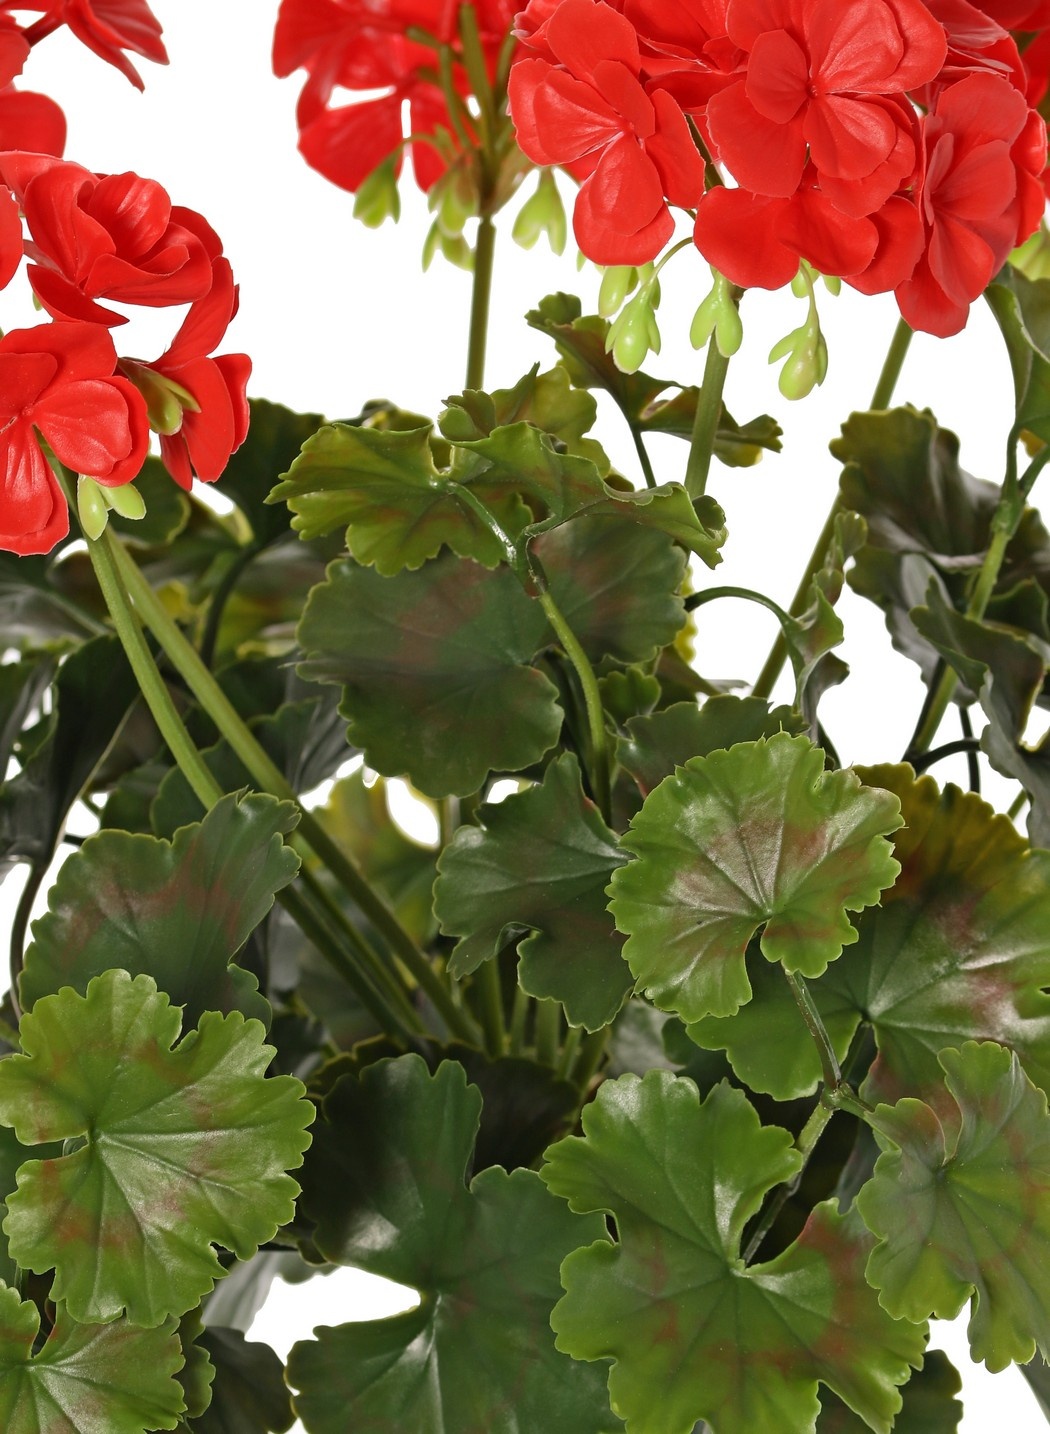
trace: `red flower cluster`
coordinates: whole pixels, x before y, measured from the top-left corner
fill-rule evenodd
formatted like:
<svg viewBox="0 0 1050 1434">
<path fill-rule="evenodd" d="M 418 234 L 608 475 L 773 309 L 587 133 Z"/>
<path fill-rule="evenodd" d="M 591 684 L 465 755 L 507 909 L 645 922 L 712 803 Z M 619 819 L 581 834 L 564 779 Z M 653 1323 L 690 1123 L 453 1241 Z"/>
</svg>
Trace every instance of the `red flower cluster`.
<svg viewBox="0 0 1050 1434">
<path fill-rule="evenodd" d="M 281 0 L 273 47 L 273 73 L 283 77 L 302 67 L 309 74 L 297 107 L 300 151 L 309 164 L 338 186 L 353 191 L 384 162 L 392 161 L 398 173 L 407 138 L 402 113 L 407 102 L 414 174 L 421 187 L 428 190 L 446 167 L 440 150 L 425 139 L 442 129 L 453 144 L 455 133 L 444 94 L 436 80 L 436 49 L 408 38 L 409 29 L 424 31 L 440 44 L 452 44 L 457 36 L 458 5 L 447 0 Z M 492 67 L 518 8 L 514 0 L 477 0 L 475 6 L 483 49 Z M 372 97 L 350 104 L 332 104 L 335 89 L 373 92 Z M 463 69 L 456 65 L 453 82 L 464 95 L 470 89 Z"/>
<path fill-rule="evenodd" d="M 538 164 L 561 164 L 582 182 L 574 219 L 577 241 L 588 256 L 602 264 L 636 264 L 654 258 L 673 232 L 669 204 L 696 210 L 695 242 L 706 258 L 735 284 L 774 288 L 790 280 L 802 259 L 866 292 L 893 290 L 909 324 L 945 336 L 964 326 L 970 304 L 1040 219 L 1047 148 L 1046 124 L 1030 106 L 1046 73 L 1025 63 L 1043 53 L 1039 38 L 1021 54 L 1007 27 L 1050 31 L 1050 0 L 857 0 L 689 0 L 672 7 L 650 0 L 534 0 L 517 21 L 525 51 L 512 70 L 509 97 L 521 147 Z M 736 186 L 705 189 L 698 137 Z"/>
<path fill-rule="evenodd" d="M 43 154 L 14 151 L 0 157 L 0 278 L 7 282 L 25 253 L 30 258 L 28 276 L 40 304 L 56 322 L 7 334 L 0 346 L 0 547 L 23 553 L 48 551 L 69 529 L 64 499 L 34 434 L 41 433 L 59 461 L 107 486 L 130 482 L 142 468 L 151 427 L 160 434 L 162 459 L 177 482 L 188 489 L 194 475 L 213 482 L 247 433 L 248 413 L 245 389 L 251 366 L 244 354 L 211 357 L 236 310 L 236 288 L 218 238 L 198 213 L 173 206 L 162 186 L 132 174 L 97 176 L 77 165 Z M 118 358 L 109 332 L 128 321 L 109 302 L 155 307 L 190 306 L 167 352 L 152 363 Z M 23 244 L 20 208 L 29 235 Z"/>
</svg>

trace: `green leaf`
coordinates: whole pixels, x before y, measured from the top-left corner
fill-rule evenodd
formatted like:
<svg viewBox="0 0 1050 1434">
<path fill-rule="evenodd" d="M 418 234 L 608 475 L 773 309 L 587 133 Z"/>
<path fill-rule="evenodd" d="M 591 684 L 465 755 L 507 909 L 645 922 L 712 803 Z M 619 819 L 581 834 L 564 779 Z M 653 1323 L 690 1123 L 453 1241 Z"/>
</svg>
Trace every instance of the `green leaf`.
<svg viewBox="0 0 1050 1434">
<path fill-rule="evenodd" d="M 963 1388 L 960 1376 L 945 1354 L 939 1350 L 927 1350 L 921 1369 L 915 1372 L 902 1390 L 903 1406 L 893 1423 L 893 1434 L 955 1434 L 963 1417 L 963 1403 L 955 1397 Z M 817 1425 L 818 1434 L 863 1434 L 868 1426 L 834 1396 L 821 1392 L 822 1413 Z"/>
<path fill-rule="evenodd" d="M 313 590 L 297 634 L 307 656 L 299 671 L 309 680 L 341 684 L 350 741 L 364 749 L 367 764 L 386 775 L 407 774 L 414 785 L 429 795 L 469 794 L 479 788 L 491 770 L 516 771 L 537 761 L 556 743 L 562 719 L 554 684 L 529 663 L 546 640 L 547 622 L 539 606 L 526 598 L 514 576 L 506 569 L 491 571 L 446 555 L 418 570 L 386 578 L 349 560 L 331 565 L 326 583 Z"/>
<path fill-rule="evenodd" d="M 742 1092 L 718 1084 L 701 1106 L 694 1083 L 656 1070 L 641 1080 L 630 1075 L 606 1082 L 582 1113 L 583 1134 L 551 1147 L 542 1179 L 576 1211 L 609 1213 L 615 1222 L 617 1243 L 601 1239 L 569 1256 L 561 1268 L 566 1294 L 551 1316 L 559 1348 L 582 1360 L 614 1359 L 609 1381 L 612 1405 L 626 1420 L 628 1434 L 690 1434 L 697 1420 L 707 1420 L 718 1434 L 756 1434 L 767 1429 L 812 1434 L 819 1413 L 818 1380 L 836 1392 L 873 1430 L 888 1431 L 901 1401 L 895 1389 L 922 1360 L 925 1329 L 890 1319 L 862 1276 L 871 1241 L 856 1215 L 838 1216 L 831 1202 L 817 1207 L 798 1241 L 767 1265 L 745 1267 L 739 1255 L 740 1236 L 768 1190 L 796 1174 L 802 1161 L 785 1130 L 762 1126 Z"/>
<path fill-rule="evenodd" d="M 564 445 L 566 451 L 594 462 L 603 477 L 608 475 L 610 465 L 603 449 L 596 440 L 586 437 L 596 421 L 597 404 L 589 394 L 571 386 L 568 373 L 561 364 L 541 374 L 537 363 L 513 388 L 485 393 L 473 389 L 447 399 L 448 407 L 438 420 L 441 433 L 453 443 L 460 444 L 488 436 L 497 428 L 523 421 L 533 425 Z"/>
<path fill-rule="evenodd" d="M 559 1292 L 558 1269 L 561 1259 L 581 1242 L 601 1237 L 601 1219 L 581 1220 L 548 1195 L 533 1171 L 489 1168 L 464 1185 L 482 1102 L 459 1066 L 446 1061 L 432 1078 L 420 1058 L 413 1055 L 367 1067 L 359 1081 L 341 1079 L 325 1102 L 326 1124 L 316 1133 L 322 1161 L 315 1204 L 304 1194 L 305 1212 L 317 1221 L 316 1244 L 327 1259 L 365 1269 L 421 1290 L 420 1307 L 390 1319 L 320 1329 L 316 1340 L 295 1345 L 287 1369 L 296 1409 L 310 1434 L 337 1434 L 369 1427 L 430 1434 L 476 1429 L 496 1434 L 535 1429 L 557 1434 L 604 1434 L 620 1426 L 608 1410 L 601 1375 L 557 1353 L 547 1319 Z"/>
<path fill-rule="evenodd" d="M 149 1330 L 133 1328 L 125 1319 L 103 1325 L 77 1325 L 60 1304 L 57 1308 L 55 1326 L 34 1358 L 33 1347 L 41 1321 L 34 1304 L 20 1301 L 17 1291 L 0 1285 L 0 1423 L 6 1434 L 141 1434 L 150 1429 L 176 1429 L 183 1406 L 182 1390 L 174 1377 L 184 1357 L 172 1322 Z"/>
<path fill-rule="evenodd" d="M 650 714 L 629 719 L 626 724 L 627 735 L 617 743 L 617 760 L 636 782 L 643 797 L 692 757 L 709 755 L 712 751 L 771 736 L 782 730 L 797 736 L 803 724 L 798 714 L 784 705 L 771 709 L 768 703 L 759 698 L 718 695 L 707 699 L 701 707 L 692 702 L 679 702 Z"/>
<path fill-rule="evenodd" d="M 819 976 L 858 935 L 845 914 L 875 903 L 899 871 L 884 835 L 900 826 L 899 803 L 891 794 L 863 788 L 852 771 L 824 772 L 823 753 L 804 738 L 780 734 L 690 760 L 649 795 L 621 843 L 639 859 L 613 873 L 611 906 L 618 928 L 630 937 L 623 951 L 634 975 L 653 1003 L 692 1022 L 706 1015 L 729 1016 L 752 997 L 743 959 L 747 944 L 763 924 L 760 948 L 766 959 L 807 977 Z"/>
<path fill-rule="evenodd" d="M 0 1121 L 13 1127 L 22 1143 L 69 1140 L 77 1146 L 62 1158 L 29 1162 L 21 1168 L 5 1225 L 12 1255 L 22 1267 L 40 1273 L 56 1269 L 51 1298 L 65 1300 L 73 1317 L 86 1322 L 115 1320 L 125 1309 L 131 1322 L 152 1327 L 195 1306 L 223 1272 L 213 1241 L 245 1260 L 291 1218 L 298 1185 L 285 1171 L 300 1164 L 313 1107 L 300 1098 L 303 1086 L 291 1077 L 263 1078 L 274 1049 L 264 1044 L 263 1025 L 234 1014 L 205 1013 L 197 1028 L 172 1049 L 181 1027 L 180 1013 L 148 977 L 113 970 L 92 980 L 84 997 L 68 989 L 40 1000 L 20 1024 L 24 1054 L 0 1061 Z"/>
<path fill-rule="evenodd" d="M 1050 441 L 1050 284 L 1045 279 L 1031 280 L 1009 263 L 1002 270 L 986 296 L 1005 339 L 1014 381 L 1017 430 L 1029 430 L 1045 442 Z"/>
<path fill-rule="evenodd" d="M 541 784 L 478 811 L 478 826 L 462 826 L 440 856 L 433 902 L 443 933 L 461 938 L 448 960 L 454 976 L 464 976 L 517 940 L 519 953 L 518 980 L 524 992 L 537 998 L 561 1001 L 570 1023 L 595 1031 L 611 1022 L 634 983 L 621 954 L 622 941 L 606 910 L 605 890 L 612 872 L 626 859 L 593 803 L 584 796 L 576 757 L 565 753 L 549 765 Z"/>
<path fill-rule="evenodd" d="M 283 1364 L 268 1344 L 246 1340 L 238 1330 L 210 1327 L 199 1338 L 215 1367 L 211 1401 L 207 1409 L 192 1421 L 194 1434 L 284 1434 L 294 1423 L 290 1394 L 283 1380 Z"/>
<path fill-rule="evenodd" d="M 291 881 L 299 867 L 298 858 L 282 841 L 298 819 L 293 805 L 262 794 L 225 797 L 200 823 L 180 829 L 173 842 L 116 831 L 102 831 L 66 861 L 49 896 L 49 913 L 35 922 L 19 990 L 24 1010 L 31 1010 L 37 1001 L 68 986 L 83 995 L 91 979 L 113 968 L 150 976 L 175 1006 L 182 1006 L 184 1027 L 190 1030 L 206 1011 L 237 1011 L 268 1023 L 271 1011 L 253 976 L 230 962 L 271 908 L 276 893 Z"/>
<path fill-rule="evenodd" d="M 879 1291 L 880 1302 L 894 1316 L 920 1322 L 929 1315 L 953 1319 L 971 1299 L 968 1333 L 972 1355 L 994 1372 L 1050 1349 L 1050 1126 L 1046 1096 L 1025 1076 L 1016 1055 L 994 1042 L 968 1042 L 939 1056 L 951 1102 L 941 1102 L 938 1114 L 921 1100 L 903 1099 L 894 1106 L 880 1105 L 869 1119 L 885 1152 L 876 1164 L 874 1177 L 857 1196 L 858 1210 L 879 1241 L 868 1260 L 867 1278 Z"/>
<path fill-rule="evenodd" d="M 267 496 L 277 477 L 288 470 L 304 444 L 325 422 L 319 414 L 298 414 L 281 405 L 254 398 L 250 403 L 250 423 L 247 438 L 229 459 L 219 484 L 219 491 L 234 502 L 251 524 L 253 537 L 251 546 L 258 550 L 284 537 L 289 531 L 288 512 L 282 507 L 267 506 Z"/>
<path fill-rule="evenodd" d="M 1050 999 L 1042 990 L 1050 984 L 1050 853 L 1032 850 L 1009 821 L 976 796 L 949 785 L 942 792 L 930 775 L 918 779 L 907 765 L 857 769 L 864 781 L 897 795 L 905 824 L 893 836 L 893 852 L 902 869 L 897 882 L 858 921 L 859 941 L 809 987 L 839 1056 L 843 1058 L 862 1018 L 872 1025 L 879 1053 L 860 1090 L 866 1099 L 891 1101 L 915 1093 L 934 1103 L 943 1086 L 938 1054 L 969 1039 L 1001 1041 L 1017 1051 L 1034 1081 L 1050 1090 Z M 726 1048 L 740 1078 L 782 1100 L 813 1092 L 821 1076 L 819 1058 L 784 982 L 756 979 L 752 1004 L 725 1020 L 705 1020 L 690 1028 L 690 1035 L 706 1048 Z"/>
<path fill-rule="evenodd" d="M 349 551 L 360 562 L 389 577 L 406 568 L 417 569 L 446 545 L 460 556 L 473 558 L 491 568 L 502 560 L 501 547 L 476 514 L 457 493 L 450 474 L 435 468 L 430 425 L 406 431 L 391 431 L 338 424 L 325 427 L 308 440 L 283 481 L 272 490 L 269 501 L 286 501 L 295 515 L 291 526 L 307 540 L 346 527 Z M 528 511 L 505 485 L 470 484 L 503 525 L 516 533 L 528 519 Z"/>
<path fill-rule="evenodd" d="M 64 543 L 47 556 L 19 555 L 0 551 L 0 628 L 4 633 L 6 643 L 21 648 L 30 648 L 81 641 L 104 631 L 98 615 L 88 607 L 81 606 L 80 594 L 70 590 L 67 563 L 60 561 L 66 556 Z"/>
</svg>

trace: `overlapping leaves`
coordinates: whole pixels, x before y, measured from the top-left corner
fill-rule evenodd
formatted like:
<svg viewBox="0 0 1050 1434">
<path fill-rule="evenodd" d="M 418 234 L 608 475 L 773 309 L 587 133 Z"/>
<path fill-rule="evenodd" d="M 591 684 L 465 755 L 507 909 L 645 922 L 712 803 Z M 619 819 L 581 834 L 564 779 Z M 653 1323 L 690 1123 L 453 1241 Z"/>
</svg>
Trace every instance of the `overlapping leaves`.
<svg viewBox="0 0 1050 1434">
<path fill-rule="evenodd" d="M 799 1240 L 768 1264 L 745 1267 L 738 1251 L 743 1228 L 771 1187 L 794 1176 L 802 1160 L 786 1131 L 762 1126 L 743 1094 L 720 1083 L 701 1105 L 693 1082 L 656 1070 L 641 1080 L 630 1075 L 605 1083 L 582 1115 L 584 1134 L 550 1148 L 542 1178 L 578 1212 L 606 1212 L 615 1219 L 618 1241 L 601 1240 L 570 1255 L 561 1268 L 566 1294 L 551 1316 L 559 1347 L 581 1360 L 613 1359 L 609 1393 L 630 1434 L 689 1434 L 702 1418 L 721 1434 L 751 1434 L 762 1428 L 812 1434 L 819 1413 L 818 1380 L 829 1387 L 873 1429 L 888 1431 L 901 1400 L 896 1388 L 923 1359 L 924 1329 L 887 1316 L 862 1273 L 872 1242 L 856 1214 L 842 1218 L 830 1203 L 817 1207 Z"/>
<path fill-rule="evenodd" d="M 184 1359 L 172 1321 L 153 1329 L 134 1328 L 125 1319 L 101 1325 L 76 1324 L 60 1304 L 54 1327 L 36 1356 L 33 1351 L 41 1316 L 31 1301 L 22 1302 L 14 1289 L 0 1285 L 0 1423 L 6 1434 L 115 1434 L 135 1434 L 176 1428 L 184 1405 L 183 1392 L 174 1376 Z"/>
<path fill-rule="evenodd" d="M 859 941 L 809 987 L 839 1056 L 843 1057 L 861 1019 L 872 1024 L 879 1053 L 861 1089 L 866 1098 L 893 1101 L 904 1095 L 919 1095 L 936 1104 L 943 1087 L 939 1053 L 969 1040 L 999 1040 L 1017 1051 L 1032 1079 L 1050 1088 L 1050 1000 L 1043 991 L 1050 983 L 1050 853 L 1031 849 L 1005 816 L 998 816 L 978 797 L 948 785 L 942 792 L 931 777 L 916 779 L 910 767 L 890 766 L 860 769 L 863 779 L 898 796 L 905 824 L 893 837 L 901 877 L 858 922 Z M 782 981 L 762 980 L 750 1005 L 726 1020 L 703 1020 L 690 1030 L 701 1045 L 727 1049 L 738 1074 L 755 1087 L 785 1099 L 814 1090 L 821 1074 L 815 1048 Z"/>
<path fill-rule="evenodd" d="M 449 961 L 453 975 L 467 974 L 519 939 L 518 981 L 526 994 L 563 1003 L 569 1021 L 595 1031 L 611 1021 L 634 983 L 620 952 L 623 943 L 607 912 L 605 890 L 612 872 L 625 860 L 614 835 L 582 791 L 578 763 L 573 755 L 563 755 L 550 764 L 541 784 L 479 811 L 479 826 L 462 826 L 439 860 L 439 878 L 435 888 L 435 910 L 445 933 L 461 937 Z"/>
<path fill-rule="evenodd" d="M 263 794 L 226 797 L 199 823 L 181 828 L 172 842 L 116 831 L 102 831 L 67 860 L 49 896 L 49 913 L 34 924 L 34 941 L 27 954 L 20 987 L 23 1008 L 29 1010 L 42 997 L 68 986 L 83 994 L 92 978 L 114 967 L 150 976 L 182 1011 L 185 1028 L 193 1027 L 206 1010 L 233 1011 L 268 1022 L 270 1009 L 253 976 L 230 961 L 273 905 L 274 895 L 296 875 L 298 859 L 282 840 L 297 820 L 294 807 Z"/>
<path fill-rule="evenodd" d="M 152 1327 L 195 1306 L 223 1271 L 212 1244 L 221 1244 L 245 1260 L 292 1215 L 298 1184 L 284 1172 L 300 1164 L 312 1111 L 299 1082 L 289 1077 L 264 1078 L 274 1049 L 264 1044 L 264 1027 L 238 1014 L 205 1013 L 197 1028 L 171 1049 L 181 1027 L 180 1013 L 149 977 L 113 970 L 92 980 L 83 996 L 69 989 L 41 999 L 20 1026 L 24 1053 L 0 1062 L 0 1118 L 26 1144 L 57 1140 L 71 1141 L 70 1154 L 22 1165 L 5 1224 L 12 1254 L 21 1267 L 42 1273 L 55 1268 L 52 1297 L 65 1302 L 74 1318 L 85 1323 L 111 1321 L 125 1311 L 133 1323 Z"/>
<path fill-rule="evenodd" d="M 543 1429 L 556 1434 L 611 1434 L 620 1424 L 608 1410 L 601 1373 L 557 1353 L 547 1319 L 559 1292 L 558 1266 L 569 1250 L 602 1234 L 600 1218 L 579 1219 L 548 1195 L 533 1171 L 489 1168 L 463 1184 L 480 1116 L 480 1098 L 458 1065 L 446 1061 L 432 1078 L 419 1057 L 407 1056 L 368 1067 L 358 1081 L 344 1077 L 330 1093 L 305 1178 L 304 1210 L 316 1223 L 315 1242 L 326 1259 L 363 1268 L 421 1290 L 420 1307 L 391 1319 L 321 1329 L 316 1340 L 296 1344 L 288 1361 L 295 1406 L 309 1434 L 344 1434 L 348 1427 L 416 1430 Z"/>
<path fill-rule="evenodd" d="M 622 843 L 639 858 L 613 874 L 611 906 L 618 928 L 630 936 L 623 952 L 635 976 L 655 1004 L 692 1022 L 708 1015 L 729 1016 L 752 997 L 743 957 L 749 941 L 762 926 L 760 946 L 765 959 L 807 976 L 818 976 L 858 934 L 846 914 L 877 902 L 898 871 L 885 835 L 900 826 L 899 803 L 892 794 L 864 788 L 852 771 L 823 772 L 823 753 L 805 738 L 780 734 L 690 760 L 649 795 Z"/>
<path fill-rule="evenodd" d="M 894 1106 L 880 1105 L 870 1120 L 884 1149 L 871 1180 L 856 1200 L 863 1219 L 880 1240 L 868 1260 L 867 1278 L 880 1292 L 880 1301 L 892 1315 L 919 1322 L 931 1314 L 952 1319 L 972 1297 L 972 1314 L 968 1329 L 972 1354 L 995 1372 L 1013 1361 L 1027 1362 L 1038 1348 L 1044 1357 L 1050 1347 L 1050 1287 L 1045 1276 L 1050 1258 L 1050 1125 L 1046 1097 L 1025 1075 L 1016 1056 L 998 1044 L 968 1042 L 939 1056 L 950 1098 L 937 1113 L 921 1100 L 903 1099 Z"/>
</svg>

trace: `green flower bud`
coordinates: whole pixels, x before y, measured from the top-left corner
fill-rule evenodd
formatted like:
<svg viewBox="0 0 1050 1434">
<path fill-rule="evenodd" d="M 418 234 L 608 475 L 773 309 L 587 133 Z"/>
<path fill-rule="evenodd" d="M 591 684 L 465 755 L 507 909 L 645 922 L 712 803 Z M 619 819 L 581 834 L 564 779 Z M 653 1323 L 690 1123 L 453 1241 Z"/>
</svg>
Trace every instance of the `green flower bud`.
<svg viewBox="0 0 1050 1434">
<path fill-rule="evenodd" d="M 603 318 L 611 318 L 619 311 L 638 283 L 638 272 L 635 266 L 609 266 L 603 272 L 598 299 L 598 313 Z"/>
<path fill-rule="evenodd" d="M 92 478 L 82 475 L 77 478 L 77 507 L 80 524 L 86 537 L 90 540 L 97 540 L 105 530 L 109 517 L 109 509 L 99 485 Z"/>
<path fill-rule="evenodd" d="M 199 412 L 199 405 L 192 395 L 180 384 L 150 367 L 132 360 L 123 359 L 119 361 L 120 371 L 136 385 L 146 402 L 149 423 L 152 431 L 169 436 L 181 429 L 184 411 Z"/>
<path fill-rule="evenodd" d="M 714 334 L 718 351 L 726 358 L 732 357 L 738 350 L 742 342 L 743 330 L 738 308 L 733 295 L 732 287 L 722 274 L 712 268 L 714 283 L 711 291 L 698 307 L 690 329 L 690 340 L 693 347 L 698 350 L 706 346 Z"/>
<path fill-rule="evenodd" d="M 642 295 L 625 307 L 610 327 L 606 341 L 606 346 L 619 370 L 625 373 L 634 373 L 640 368 L 652 346 L 651 341 L 655 320 Z M 659 344 L 659 335 L 657 331 L 656 338 Z"/>
<path fill-rule="evenodd" d="M 400 217 L 400 197 L 393 155 L 369 174 L 356 191 L 353 209 L 353 216 L 370 228 L 378 228 L 390 217 L 397 223 Z"/>
<path fill-rule="evenodd" d="M 447 169 L 433 185 L 428 194 L 428 205 L 431 211 L 436 214 L 436 222 L 445 236 L 451 238 L 461 237 L 468 221 L 478 213 L 479 204 L 476 186 L 473 175 L 461 162 Z"/>
<path fill-rule="evenodd" d="M 826 343 L 820 329 L 815 310 L 811 310 L 810 316 L 806 323 L 784 337 L 772 349 L 769 358 L 770 364 L 786 357 L 778 382 L 780 391 L 786 399 L 795 400 L 803 398 L 823 382 L 827 371 L 828 359 Z"/>
<path fill-rule="evenodd" d="M 540 237 L 545 234 L 552 251 L 559 255 L 564 252 L 567 240 L 567 221 L 563 202 L 552 172 L 548 169 L 541 169 L 536 190 L 522 207 L 513 225 L 512 237 L 523 248 L 531 249 Z"/>
<path fill-rule="evenodd" d="M 137 521 L 145 517 L 146 513 L 145 501 L 132 481 L 115 487 L 101 487 L 101 494 L 108 507 L 125 519 Z"/>
</svg>

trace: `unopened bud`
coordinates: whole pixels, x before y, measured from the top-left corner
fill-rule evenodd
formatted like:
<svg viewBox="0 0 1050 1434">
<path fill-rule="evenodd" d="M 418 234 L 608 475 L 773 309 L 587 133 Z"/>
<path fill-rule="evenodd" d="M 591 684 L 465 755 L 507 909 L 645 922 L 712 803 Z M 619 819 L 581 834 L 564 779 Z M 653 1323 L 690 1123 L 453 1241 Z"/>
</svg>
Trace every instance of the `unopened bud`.
<svg viewBox="0 0 1050 1434">
<path fill-rule="evenodd" d="M 638 279 L 637 269 L 633 266 L 609 266 L 604 270 L 598 295 L 598 313 L 603 318 L 611 318 L 618 313 L 629 295 L 637 285 Z"/>
<path fill-rule="evenodd" d="M 400 217 L 400 199 L 395 158 L 391 157 L 369 174 L 357 189 L 353 209 L 354 217 L 370 228 L 378 228 L 390 217 L 397 223 Z"/>
<path fill-rule="evenodd" d="M 146 504 L 141 494 L 131 481 L 114 487 L 101 486 L 100 491 L 108 507 L 125 519 L 135 521 L 141 520 L 146 514 Z"/>
<path fill-rule="evenodd" d="M 531 249 L 542 235 L 546 235 L 551 250 L 558 255 L 563 254 L 567 240 L 567 224 L 564 205 L 552 172 L 548 169 L 541 169 L 536 190 L 522 207 L 513 225 L 512 236 L 521 247 Z"/>
<path fill-rule="evenodd" d="M 86 538 L 92 541 L 97 540 L 105 530 L 109 519 L 109 509 L 99 485 L 91 477 L 80 475 L 77 484 L 77 506 L 79 522 Z"/>
<path fill-rule="evenodd" d="M 814 311 L 807 323 L 787 335 L 774 346 L 769 357 L 770 363 L 786 358 L 777 385 L 784 397 L 793 400 L 802 399 L 823 382 L 827 371 L 828 358 L 826 344 Z"/>
</svg>

